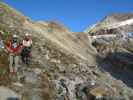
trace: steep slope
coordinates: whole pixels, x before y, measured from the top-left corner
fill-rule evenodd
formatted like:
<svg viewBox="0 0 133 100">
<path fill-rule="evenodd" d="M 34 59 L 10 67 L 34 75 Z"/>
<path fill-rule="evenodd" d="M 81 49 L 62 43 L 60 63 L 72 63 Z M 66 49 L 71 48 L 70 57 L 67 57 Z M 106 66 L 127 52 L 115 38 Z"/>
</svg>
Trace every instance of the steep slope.
<svg viewBox="0 0 133 100">
<path fill-rule="evenodd" d="M 121 80 L 131 87 L 133 86 L 133 83 L 132 78 L 133 80 L 132 73 L 133 72 L 132 70 L 133 62 L 132 64 L 133 54 L 133 37 L 131 36 L 133 31 L 132 29 L 133 27 L 133 14 L 131 13 L 127 14 L 116 14 L 105 17 L 101 22 L 99 22 L 93 27 L 86 32 L 89 33 L 89 37 L 93 38 L 93 43 L 92 43 L 97 49 L 98 53 L 101 58 L 103 58 L 102 65 L 99 65 L 109 72 L 115 77 Z"/>
<path fill-rule="evenodd" d="M 24 34 L 23 31 L 24 30 L 28 31 L 29 32 L 34 35 L 35 33 L 35 37 L 39 35 L 42 38 L 46 38 L 46 40 L 50 41 L 56 46 L 61 48 L 60 49 L 64 52 L 69 54 L 67 55 L 72 55 L 80 58 L 84 60 L 89 61 L 88 59 L 90 59 L 94 58 L 94 57 L 96 53 L 89 50 L 90 49 L 89 44 L 82 43 L 80 43 L 84 45 L 79 45 L 78 42 L 82 42 L 81 40 L 74 36 L 74 34 L 73 34 L 61 26 L 53 22 L 48 22 L 46 26 L 46 23 L 45 25 L 41 23 L 37 23 L 37 24 L 33 22 L 29 22 L 25 17 L 21 16 L 14 11 L 9 10 L 1 8 L 1 12 L 5 12 L 4 13 L 1 17 L 1 28 L 7 28 L 5 29 L 11 31 L 13 30 L 19 33 L 20 34 Z M 92 65 L 92 67 L 94 63 L 93 59 L 92 61 L 90 61 L 90 65 Z M 9 27 L 7 27 L 3 26 L 5 25 Z M 84 50 L 81 48 L 85 48 Z M 32 32 L 29 31 L 33 30 L 32 31 Z M 52 30 L 51 31 L 51 32 L 48 31 Z M 22 31 L 22 33 L 19 32 Z M 45 42 L 45 39 L 43 39 L 44 40 Z M 85 40 L 88 41 L 90 40 Z M 89 52 L 91 53 L 88 53 Z"/>
<path fill-rule="evenodd" d="M 78 100 L 76 99 L 83 100 L 89 100 L 99 96 L 107 100 L 114 99 L 114 100 L 125 99 L 131 99 L 133 94 L 133 90 L 128 87 L 122 82 L 113 78 L 110 74 L 103 70 L 98 67 L 97 61 L 97 54 L 96 50 L 92 47 L 91 43 L 91 39 L 89 39 L 87 34 L 83 32 L 79 33 L 75 33 L 71 32 L 66 28 L 58 23 L 52 22 L 42 22 L 44 21 L 35 22 L 31 21 L 13 9 L 2 3 L 0 3 L 0 30 L 7 31 L 11 34 L 18 34 L 22 38 L 25 32 L 29 32 L 28 33 L 32 34 L 34 44 L 32 50 L 32 61 L 30 66 L 28 67 L 20 63 L 20 69 L 23 69 L 23 71 L 19 70 L 18 75 L 19 77 L 24 76 L 22 80 L 16 81 L 19 83 L 15 83 L 11 79 L 9 84 L 1 84 L 10 89 L 17 92 L 22 100 Z M 7 63 L 4 63 L 7 67 Z"/>
<path fill-rule="evenodd" d="M 31 70 L 35 70 L 33 69 L 37 67 L 45 71 L 45 73 L 41 76 L 46 76 L 45 81 L 48 83 L 43 83 L 47 86 L 41 88 L 48 91 L 46 96 L 46 91 L 43 95 L 48 98 L 47 99 L 51 97 L 52 93 L 50 89 L 47 87 L 51 87 L 48 85 L 49 83 L 47 80 L 47 72 L 50 77 L 54 77 L 53 73 L 54 74 L 58 73 L 58 71 L 62 71 L 63 67 L 67 70 L 64 71 L 75 71 L 73 70 L 70 70 L 73 65 L 76 67 L 75 70 L 79 70 L 78 69 L 79 63 L 85 62 L 90 66 L 95 67 L 96 63 L 95 61 L 96 57 L 96 52 L 94 52 L 93 47 L 92 49 L 89 43 L 88 44 L 89 41 L 87 37 L 87 34 L 81 33 L 83 34 L 83 38 L 85 37 L 85 41 L 82 41 L 83 39 L 78 37 L 78 33 L 76 37 L 73 33 L 69 32 L 65 27 L 54 22 L 33 22 L 28 19 L 21 14 L 17 12 L 13 9 L 8 7 L 6 4 L 0 3 L 0 14 L 1 12 L 0 21 L 0 30 L 8 32 L 11 34 L 17 34 L 22 38 L 26 32 L 32 34 L 33 40 L 34 42 L 32 56 L 33 56 L 33 60 L 31 66 Z M 26 75 L 30 74 L 26 68 L 27 71 L 25 71 L 24 75 L 28 77 L 27 78 L 31 77 Z M 3 66 L 8 66 L 7 63 Z M 26 93 L 30 95 L 31 94 L 30 92 Z M 30 88 L 26 86 L 25 86 L 25 88 Z M 62 74 L 58 77 L 63 76 Z M 8 85 L 11 86 L 10 82 Z M 25 68 L 23 65 L 19 65 L 22 66 Z M 73 64 L 77 64 L 76 66 Z M 24 91 L 24 95 L 25 97 L 25 93 Z M 7 58 L 4 59 L 7 60 Z M 35 72 L 31 73 L 34 74 L 34 73 Z M 25 74 L 25 73 L 29 73 L 27 74 Z M 86 49 L 81 49 L 84 48 Z M 5 80 L 0 80 L 3 81 Z M 36 83 L 37 84 L 40 82 Z M 50 96 L 48 95 L 51 94 Z"/>
<path fill-rule="evenodd" d="M 103 50 L 100 52 L 104 52 L 104 49 L 108 48 L 107 49 L 109 50 L 105 50 L 105 54 L 106 53 L 111 52 L 111 50 L 108 49 L 112 47 L 112 52 L 115 51 L 126 53 L 132 53 L 133 47 L 133 42 L 132 42 L 133 40 L 131 34 L 132 36 L 133 29 L 132 31 L 133 23 L 133 14 L 131 13 L 127 14 L 116 14 L 109 16 L 105 17 L 102 21 L 95 25 L 94 27 L 87 31 L 86 32 L 90 34 L 88 35 L 95 35 L 91 37 L 94 39 L 95 43 L 96 44 L 100 46 L 101 45 Z"/>
</svg>

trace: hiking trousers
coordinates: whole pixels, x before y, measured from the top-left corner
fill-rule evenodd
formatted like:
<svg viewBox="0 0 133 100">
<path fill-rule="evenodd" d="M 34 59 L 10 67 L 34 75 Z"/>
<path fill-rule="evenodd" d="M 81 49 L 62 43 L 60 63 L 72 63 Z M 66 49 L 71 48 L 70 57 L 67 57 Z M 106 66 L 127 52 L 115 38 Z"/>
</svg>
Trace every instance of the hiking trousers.
<svg viewBox="0 0 133 100">
<path fill-rule="evenodd" d="M 22 50 L 21 54 L 21 58 L 23 63 L 28 65 L 30 63 L 30 59 L 31 47 L 24 47 Z"/>
<path fill-rule="evenodd" d="M 15 54 L 11 54 L 13 53 L 9 54 L 9 68 L 10 72 L 17 72 L 19 63 L 19 56 Z"/>
</svg>

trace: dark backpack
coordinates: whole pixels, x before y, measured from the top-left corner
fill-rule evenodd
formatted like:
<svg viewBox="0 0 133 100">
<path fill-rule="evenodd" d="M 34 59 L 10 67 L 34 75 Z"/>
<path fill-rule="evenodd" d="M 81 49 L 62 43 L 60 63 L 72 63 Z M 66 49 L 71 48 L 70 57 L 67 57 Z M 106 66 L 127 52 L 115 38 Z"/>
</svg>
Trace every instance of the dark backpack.
<svg viewBox="0 0 133 100">
<path fill-rule="evenodd" d="M 17 39 L 15 37 L 12 41 L 12 48 L 15 48 L 13 49 L 17 48 L 18 43 L 17 45 Z"/>
</svg>

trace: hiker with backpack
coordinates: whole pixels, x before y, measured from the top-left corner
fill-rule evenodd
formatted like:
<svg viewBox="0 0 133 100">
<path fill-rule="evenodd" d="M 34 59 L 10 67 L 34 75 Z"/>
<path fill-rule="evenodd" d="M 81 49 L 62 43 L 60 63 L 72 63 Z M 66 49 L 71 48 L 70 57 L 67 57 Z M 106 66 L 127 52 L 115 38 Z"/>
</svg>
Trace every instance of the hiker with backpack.
<svg viewBox="0 0 133 100">
<path fill-rule="evenodd" d="M 29 65 L 31 56 L 31 54 L 32 42 L 31 35 L 27 33 L 26 33 L 24 38 L 22 42 L 22 47 L 21 58 L 23 63 Z"/>
<path fill-rule="evenodd" d="M 16 73 L 18 68 L 19 60 L 19 55 L 21 51 L 21 44 L 19 43 L 18 36 L 16 35 L 12 35 L 14 36 L 10 35 L 8 38 L 6 45 L 6 49 L 9 54 L 9 71 L 12 73 Z"/>
</svg>

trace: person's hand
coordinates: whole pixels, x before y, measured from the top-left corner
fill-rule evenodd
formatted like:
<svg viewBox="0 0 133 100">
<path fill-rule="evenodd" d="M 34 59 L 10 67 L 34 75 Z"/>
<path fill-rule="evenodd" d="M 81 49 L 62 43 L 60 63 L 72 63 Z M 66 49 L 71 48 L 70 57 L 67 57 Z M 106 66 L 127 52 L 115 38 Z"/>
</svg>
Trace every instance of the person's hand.
<svg viewBox="0 0 133 100">
<path fill-rule="evenodd" d="M 16 53 L 19 54 L 21 53 L 21 50 L 20 50 Z"/>
<path fill-rule="evenodd" d="M 13 50 L 9 49 L 11 48 L 6 48 L 7 52 L 9 53 L 13 53 Z"/>
</svg>

